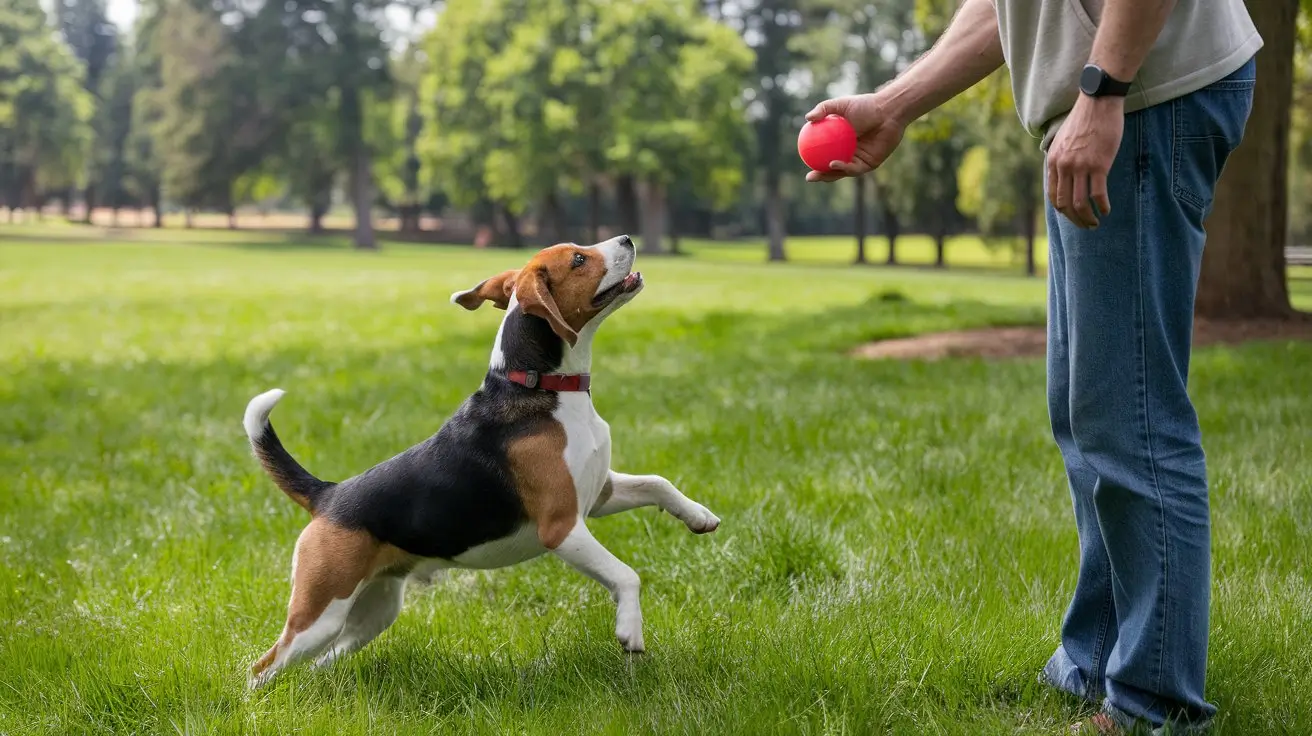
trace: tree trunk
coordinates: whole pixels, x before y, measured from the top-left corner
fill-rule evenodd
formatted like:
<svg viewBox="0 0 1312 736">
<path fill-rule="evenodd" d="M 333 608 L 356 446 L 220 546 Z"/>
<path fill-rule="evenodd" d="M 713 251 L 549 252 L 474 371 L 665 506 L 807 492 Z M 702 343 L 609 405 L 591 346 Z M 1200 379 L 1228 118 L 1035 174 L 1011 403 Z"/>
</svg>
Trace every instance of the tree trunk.
<svg viewBox="0 0 1312 736">
<path fill-rule="evenodd" d="M 1212 212 L 1206 223 L 1207 237 L 1195 310 L 1197 316 L 1214 319 L 1287 318 L 1294 314 L 1289 298 L 1284 250 L 1287 233 L 1288 203 L 1287 174 L 1298 0 L 1247 0 L 1248 10 L 1266 44 L 1257 56 L 1257 79 L 1252 110 L 1241 145 L 1233 152 L 1218 183 Z"/>
<path fill-rule="evenodd" d="M 72 188 L 65 188 L 61 194 L 60 199 L 60 214 L 67 220 L 71 220 L 72 198 Z"/>
<path fill-rule="evenodd" d="M 781 178 L 779 172 L 768 172 L 765 177 L 766 188 L 764 201 L 767 236 L 768 240 L 768 261 L 786 261 L 785 243 L 786 233 L 786 207 L 782 193 Z"/>
<path fill-rule="evenodd" d="M 523 247 L 523 239 L 520 231 L 518 217 L 506 205 L 497 205 L 500 214 L 506 230 L 504 242 L 502 244 L 506 247 L 519 248 Z"/>
<path fill-rule="evenodd" d="M 402 204 L 398 209 L 400 232 L 410 234 L 421 232 L 419 206 L 415 204 Z"/>
<path fill-rule="evenodd" d="M 95 205 L 95 190 L 94 185 L 89 184 L 85 187 L 84 194 L 84 204 L 85 210 L 83 220 L 83 224 L 92 224 L 93 220 L 93 213 Z"/>
<path fill-rule="evenodd" d="M 600 243 L 600 217 L 601 197 L 600 184 L 594 179 L 588 184 L 588 237 L 591 243 Z"/>
<path fill-rule="evenodd" d="M 226 209 L 228 223 L 227 226 L 229 230 L 237 230 L 237 219 L 235 210 L 232 206 L 228 206 Z"/>
<path fill-rule="evenodd" d="M 668 253 L 664 239 L 666 235 L 668 222 L 668 205 L 666 184 L 649 180 L 642 187 L 641 213 L 642 253 L 655 255 Z"/>
<path fill-rule="evenodd" d="M 366 250 L 376 250 L 377 246 L 372 220 L 372 179 L 370 167 L 370 157 L 363 140 L 357 140 L 355 148 L 351 180 L 352 199 L 355 212 L 355 225 L 354 244 L 357 249 Z"/>
<path fill-rule="evenodd" d="M 119 224 L 120 208 L 116 205 L 111 208 L 111 228 L 118 228 Z"/>
<path fill-rule="evenodd" d="M 854 264 L 867 264 L 866 247 L 866 236 L 865 177 L 856 177 L 854 181 L 855 189 L 854 212 L 854 222 L 857 245 L 857 252 Z"/>
<path fill-rule="evenodd" d="M 569 238 L 565 214 L 557 192 L 553 190 L 543 198 L 541 215 L 539 219 L 539 232 L 547 236 L 552 244 L 568 242 Z"/>
<path fill-rule="evenodd" d="M 945 230 L 941 228 L 934 233 L 936 252 L 935 268 L 946 268 L 946 240 L 947 234 Z"/>
<path fill-rule="evenodd" d="M 193 210 L 189 207 L 184 209 L 184 228 L 188 230 L 193 229 L 194 225 L 193 218 Z"/>
<path fill-rule="evenodd" d="M 330 208 L 331 204 L 331 193 L 329 189 L 325 189 L 316 193 L 311 197 L 309 217 L 310 217 L 309 232 L 315 235 L 319 235 L 324 233 L 323 219 Z"/>
<path fill-rule="evenodd" d="M 897 265 L 896 250 L 896 241 L 900 234 L 900 222 L 898 217 L 895 213 L 885 210 L 886 232 L 889 244 L 888 253 L 886 261 L 886 265 Z"/>
<path fill-rule="evenodd" d="M 158 228 L 162 228 L 163 222 L 162 204 L 161 199 L 158 195 L 158 191 L 157 190 L 152 201 L 152 207 L 154 215 L 154 220 L 153 227 Z"/>
<path fill-rule="evenodd" d="M 363 104 L 360 91 L 353 83 L 342 85 L 339 100 L 339 140 L 340 150 L 346 153 L 349 164 L 349 189 L 355 216 L 354 246 L 361 250 L 375 250 L 377 246 L 372 220 L 373 186 L 371 171 L 371 157 L 364 136 Z M 352 54 L 358 45 L 355 27 L 348 21 L 338 42 L 346 56 Z M 343 8 L 354 14 L 355 3 L 347 3 Z"/>
<path fill-rule="evenodd" d="M 616 200 L 621 229 L 624 234 L 633 235 L 639 232 L 640 224 L 639 206 L 636 180 L 630 175 L 623 175 L 616 180 Z"/>
</svg>

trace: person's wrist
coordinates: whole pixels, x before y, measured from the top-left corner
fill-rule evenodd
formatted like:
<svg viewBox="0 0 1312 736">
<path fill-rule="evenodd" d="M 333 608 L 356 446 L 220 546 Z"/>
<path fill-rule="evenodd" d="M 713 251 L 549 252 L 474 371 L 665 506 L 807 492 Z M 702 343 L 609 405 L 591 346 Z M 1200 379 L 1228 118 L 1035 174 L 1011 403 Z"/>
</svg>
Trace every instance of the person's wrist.
<svg viewBox="0 0 1312 736">
<path fill-rule="evenodd" d="M 873 100 L 879 112 L 882 124 L 895 126 L 903 130 L 918 117 L 914 107 L 915 101 L 910 90 L 905 90 L 891 85 L 871 94 Z"/>
<path fill-rule="evenodd" d="M 1087 106 L 1094 110 L 1102 112 L 1116 112 L 1123 113 L 1125 105 L 1125 97 L 1114 95 L 1093 96 L 1080 92 L 1080 100 Z"/>
</svg>

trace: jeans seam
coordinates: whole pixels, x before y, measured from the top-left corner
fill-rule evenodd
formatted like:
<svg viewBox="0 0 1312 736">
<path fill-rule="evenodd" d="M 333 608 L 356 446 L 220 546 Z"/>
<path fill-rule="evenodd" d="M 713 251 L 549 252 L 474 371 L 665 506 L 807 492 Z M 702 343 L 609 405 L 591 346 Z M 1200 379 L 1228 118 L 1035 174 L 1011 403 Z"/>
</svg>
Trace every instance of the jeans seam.
<svg viewBox="0 0 1312 736">
<path fill-rule="evenodd" d="M 1110 620 L 1110 613 L 1114 606 L 1114 599 L 1109 587 L 1108 595 L 1104 599 L 1102 610 L 1100 614 L 1098 629 L 1098 636 L 1093 649 L 1093 670 L 1090 674 L 1090 682 L 1086 687 L 1086 692 L 1091 689 L 1096 691 L 1099 697 L 1105 695 L 1106 689 L 1105 682 L 1106 668 L 1103 662 L 1103 650 L 1105 646 Z M 1088 695 L 1094 695 L 1090 691 Z"/>
<path fill-rule="evenodd" d="M 1144 267 L 1145 249 L 1143 228 L 1144 216 L 1143 208 L 1145 179 L 1143 165 L 1137 171 L 1138 180 L 1136 186 L 1139 195 L 1137 205 L 1136 229 L 1138 312 L 1135 326 L 1139 343 L 1139 369 L 1137 377 L 1144 443 L 1148 453 L 1148 462 L 1153 490 L 1158 504 L 1158 522 L 1161 535 L 1162 573 L 1158 588 L 1162 601 L 1161 612 L 1157 618 L 1157 663 L 1153 677 L 1153 692 L 1160 692 L 1165 650 L 1165 623 L 1169 614 L 1168 586 L 1169 572 L 1169 561 L 1167 551 L 1164 500 L 1162 496 L 1152 439 L 1152 421 L 1147 395 L 1148 378 L 1146 336 L 1147 312 L 1144 284 Z M 1138 134 L 1142 159 L 1145 163 L 1149 155 L 1140 121 Z M 1174 137 L 1176 132 L 1173 124 L 1171 148 L 1173 163 L 1176 152 Z"/>
</svg>

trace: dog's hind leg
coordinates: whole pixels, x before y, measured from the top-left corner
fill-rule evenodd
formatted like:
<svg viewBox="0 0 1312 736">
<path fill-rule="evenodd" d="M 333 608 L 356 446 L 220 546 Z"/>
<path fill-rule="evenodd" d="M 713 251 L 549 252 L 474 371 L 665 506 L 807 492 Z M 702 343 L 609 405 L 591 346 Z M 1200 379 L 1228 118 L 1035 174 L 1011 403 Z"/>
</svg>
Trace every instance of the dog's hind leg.
<svg viewBox="0 0 1312 736">
<path fill-rule="evenodd" d="M 288 666 L 321 654 L 337 640 L 349 621 L 351 612 L 373 567 L 381 545 L 366 532 L 346 529 L 317 517 L 307 526 L 298 539 L 294 558 L 292 592 L 285 626 L 279 640 L 251 668 L 249 686 L 253 688 L 263 685 Z"/>
<path fill-rule="evenodd" d="M 592 517 L 600 517 L 644 506 L 655 505 L 684 522 L 692 532 L 699 534 L 713 532 L 718 526 L 721 520 L 704 506 L 690 499 L 682 493 L 669 480 L 657 475 L 632 475 L 610 471 L 606 484 L 601 496 L 588 514 Z"/>
<path fill-rule="evenodd" d="M 315 661 L 314 668 L 326 666 L 342 656 L 358 650 L 366 645 L 393 624 L 401 611 L 404 598 L 406 578 L 387 575 L 383 575 L 366 583 L 354 601 L 345 624 L 336 640 L 327 651 Z"/>
<path fill-rule="evenodd" d="M 580 519 L 562 542 L 553 550 L 556 555 L 572 566 L 605 586 L 611 593 L 617 605 L 616 622 L 616 635 L 626 651 L 641 653 L 644 649 L 642 626 L 642 616 L 639 599 L 640 580 L 636 572 L 598 542 Z"/>
</svg>

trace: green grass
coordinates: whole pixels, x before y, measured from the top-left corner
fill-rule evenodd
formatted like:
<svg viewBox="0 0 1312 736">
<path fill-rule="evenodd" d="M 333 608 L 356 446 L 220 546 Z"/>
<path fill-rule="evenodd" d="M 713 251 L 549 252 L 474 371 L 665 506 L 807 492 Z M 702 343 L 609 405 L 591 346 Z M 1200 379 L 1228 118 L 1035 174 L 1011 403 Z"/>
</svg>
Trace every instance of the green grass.
<svg viewBox="0 0 1312 736">
<path fill-rule="evenodd" d="M 0 230 L 0 702 L 0 733 L 736 733 L 1057 734 L 1081 709 L 1035 684 L 1035 673 L 1051 651 L 1075 576 L 1076 537 L 1058 457 L 1047 430 L 1041 361 L 854 362 L 841 351 L 865 339 L 964 326 L 1042 322 L 1043 283 L 1003 272 L 960 272 L 755 263 L 761 249 L 689 243 L 694 258 L 639 259 L 649 288 L 600 332 L 594 369 L 595 401 L 612 426 L 617 469 L 664 474 L 725 520 L 717 533 L 700 538 L 651 508 L 591 522 L 596 536 L 642 575 L 647 655 L 626 658 L 613 639 L 613 607 L 605 590 L 550 557 L 500 572 L 459 572 L 431 589 L 413 589 L 398 624 L 362 652 L 324 673 L 295 669 L 264 691 L 244 692 L 245 668 L 277 637 L 285 610 L 291 547 L 306 518 L 255 466 L 239 424 L 248 397 L 275 385 L 289 390 L 275 421 L 291 451 L 321 477 L 345 478 L 427 436 L 481 380 L 500 311 L 465 312 L 447 303 L 448 293 L 523 260 L 524 254 L 395 246 L 375 255 L 227 233 L 138 234 L 152 242 L 77 242 L 78 230 Z M 1208 696 L 1221 707 L 1221 734 L 1305 734 L 1312 730 L 1312 577 L 1307 568 L 1312 530 L 1311 345 L 1268 344 L 1198 350 L 1192 379 L 1212 465 L 1216 573 Z M 1302 305 L 1312 300 L 1306 281 L 1294 282 Z"/>
</svg>

